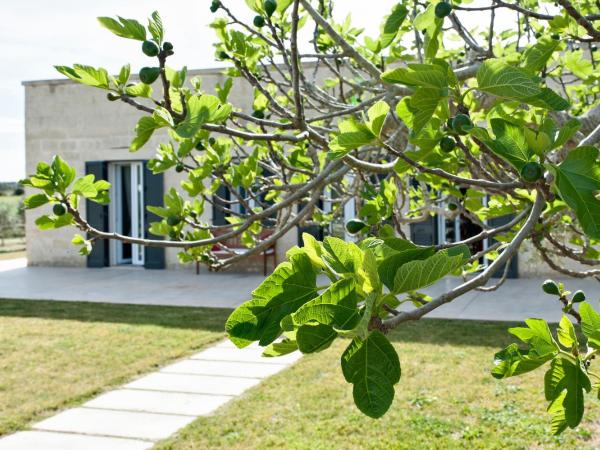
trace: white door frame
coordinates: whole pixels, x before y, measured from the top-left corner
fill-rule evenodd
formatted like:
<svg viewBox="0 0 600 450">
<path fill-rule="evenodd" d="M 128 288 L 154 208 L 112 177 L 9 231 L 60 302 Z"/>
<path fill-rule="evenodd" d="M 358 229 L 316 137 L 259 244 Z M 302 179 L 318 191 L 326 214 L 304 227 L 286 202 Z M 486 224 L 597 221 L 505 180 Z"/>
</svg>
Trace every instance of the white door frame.
<svg viewBox="0 0 600 450">
<path fill-rule="evenodd" d="M 111 202 L 109 206 L 109 228 L 111 232 L 120 232 L 122 229 L 122 216 L 117 212 L 121 210 L 122 194 L 122 177 L 119 169 L 125 166 L 130 167 L 131 173 L 130 172 L 131 237 L 143 238 L 145 225 L 144 222 L 144 197 L 143 162 L 133 161 L 135 162 L 113 162 L 109 163 L 109 180 L 113 188 L 110 190 Z M 126 259 L 122 257 L 123 249 L 123 243 L 119 241 L 113 240 L 110 246 L 110 265 L 117 265 L 129 264 L 139 266 L 144 266 L 144 247 L 139 245 L 132 245 L 132 255 L 131 259 Z"/>
<path fill-rule="evenodd" d="M 348 220 L 356 218 L 356 199 L 352 196 L 343 206 L 343 216 L 344 240 L 348 242 L 355 242 L 358 240 L 358 236 L 350 234 L 345 228 L 345 224 Z M 334 201 L 333 203 L 332 193 L 330 188 L 326 188 L 324 191 L 325 200 L 323 204 L 323 211 L 330 214 L 333 210 Z M 347 175 L 346 179 L 351 184 L 353 180 L 353 175 Z M 330 234 L 332 225 L 331 223 L 329 229 Z"/>
</svg>

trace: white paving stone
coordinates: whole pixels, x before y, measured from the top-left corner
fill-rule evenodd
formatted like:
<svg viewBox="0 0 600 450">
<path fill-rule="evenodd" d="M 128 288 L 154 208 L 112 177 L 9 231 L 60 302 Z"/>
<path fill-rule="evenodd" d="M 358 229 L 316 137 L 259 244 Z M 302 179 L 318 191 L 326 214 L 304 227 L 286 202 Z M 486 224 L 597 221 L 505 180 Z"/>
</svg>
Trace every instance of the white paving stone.
<svg viewBox="0 0 600 450">
<path fill-rule="evenodd" d="M 247 389 L 259 384 L 262 379 L 281 371 L 300 358 L 301 354 L 293 354 L 278 358 L 265 358 L 261 356 L 263 349 L 256 344 L 238 350 L 230 341 L 226 340 L 189 358 L 164 367 L 159 371 L 142 377 L 116 390 L 103 394 L 79 407 L 67 410 L 34 425 L 32 431 L 19 432 L 0 439 L 0 450 L 143 450 L 151 448 L 154 442 L 168 437 L 200 416 L 209 414 Z"/>
<path fill-rule="evenodd" d="M 213 347 L 221 348 L 219 347 L 226 347 L 238 349 L 238 348 L 231 340 L 227 339 L 221 341 Z M 250 349 L 255 348 L 253 349 L 263 348 L 259 346 L 258 342 L 254 342 L 243 348 L 246 349 Z"/>
<path fill-rule="evenodd" d="M 114 409 L 119 410 L 197 416 L 205 415 L 210 413 L 233 398 L 231 396 L 194 394 L 124 389 L 119 389 L 104 394 L 84 404 L 83 407 Z"/>
<path fill-rule="evenodd" d="M 298 352 L 279 357 L 265 357 L 261 356 L 263 348 L 247 348 L 241 349 L 225 346 L 220 347 L 216 346 L 207 349 L 192 356 L 191 359 L 197 359 L 217 361 L 226 361 L 251 362 L 269 364 L 289 364 L 298 360 L 302 355 Z"/>
<path fill-rule="evenodd" d="M 152 442 L 129 439 L 95 436 L 39 431 L 26 431 L 10 435 L 0 440 L 0 450 L 109 450 L 144 450 L 149 449 L 153 446 Z"/>
<path fill-rule="evenodd" d="M 166 438 L 195 419 L 190 416 L 160 414 L 136 412 L 79 408 L 74 408 L 60 413 L 33 426 L 36 430 L 55 431 L 139 439 L 155 441 Z"/>
<path fill-rule="evenodd" d="M 169 373 L 228 376 L 234 376 L 256 378 L 264 378 L 272 375 L 287 367 L 285 364 L 270 364 L 246 362 L 226 361 L 216 361 L 193 359 L 187 359 L 170 365 L 163 368 L 160 372 Z"/>
<path fill-rule="evenodd" d="M 225 395 L 233 396 L 241 394 L 245 390 L 258 384 L 261 380 L 257 378 L 225 377 L 219 376 L 194 375 L 163 373 L 153 373 L 127 384 L 124 388 L 174 392 Z"/>
</svg>

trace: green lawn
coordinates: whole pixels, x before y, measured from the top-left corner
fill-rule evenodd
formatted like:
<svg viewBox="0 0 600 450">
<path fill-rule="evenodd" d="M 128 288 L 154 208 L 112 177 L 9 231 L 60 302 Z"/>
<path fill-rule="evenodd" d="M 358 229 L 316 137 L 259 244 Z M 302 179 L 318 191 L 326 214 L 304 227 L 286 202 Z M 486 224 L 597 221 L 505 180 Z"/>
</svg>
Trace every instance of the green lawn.
<svg viewBox="0 0 600 450">
<path fill-rule="evenodd" d="M 63 302 L 0 300 L 0 435 L 26 427 L 28 423 L 49 415 L 62 408 L 80 403 L 110 387 L 121 384 L 138 374 L 155 370 L 171 360 L 185 356 L 223 337 L 224 323 L 230 311 L 221 309 L 162 307 Z"/>
<path fill-rule="evenodd" d="M 362 416 L 353 405 L 350 386 L 344 382 L 338 360 L 346 342 L 341 342 L 321 354 L 306 356 L 291 368 L 274 376 L 222 408 L 213 416 L 200 418 L 171 439 L 159 444 L 158 449 L 185 449 L 216 448 L 239 449 L 259 448 L 294 449 L 428 449 L 599 448 L 600 442 L 594 421 L 598 416 L 598 400 L 588 395 L 586 420 L 576 431 L 568 430 L 560 439 L 549 435 L 549 416 L 546 412 L 543 391 L 543 371 L 498 382 L 489 375 L 494 352 L 510 341 L 506 324 L 458 321 L 427 320 L 419 323 L 403 324 L 402 328 L 390 335 L 399 353 L 402 365 L 402 378 L 396 389 L 396 398 L 388 414 L 378 421 Z"/>
</svg>

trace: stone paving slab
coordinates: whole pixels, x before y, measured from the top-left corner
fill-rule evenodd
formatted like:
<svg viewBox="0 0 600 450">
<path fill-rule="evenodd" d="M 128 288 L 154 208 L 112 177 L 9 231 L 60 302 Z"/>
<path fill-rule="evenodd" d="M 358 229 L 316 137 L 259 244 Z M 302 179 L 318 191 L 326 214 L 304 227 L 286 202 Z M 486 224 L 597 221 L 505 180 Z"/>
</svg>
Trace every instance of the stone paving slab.
<svg viewBox="0 0 600 450">
<path fill-rule="evenodd" d="M 5 450 L 146 450 L 152 448 L 154 444 L 152 442 L 129 439 L 83 435 L 75 434 L 39 431 L 27 431 L 14 434 L 0 440 L 0 449 Z"/>
<path fill-rule="evenodd" d="M 193 421 L 195 417 L 189 416 L 110 410 L 92 409 L 79 407 L 67 410 L 34 425 L 33 428 L 37 430 L 54 431 L 116 437 L 139 439 L 153 441 L 167 438 L 181 428 Z"/>
<path fill-rule="evenodd" d="M 191 359 L 221 361 L 248 362 L 252 362 L 266 364 L 290 364 L 297 360 L 302 356 L 298 352 L 279 357 L 261 357 L 263 348 L 249 348 L 239 349 L 226 346 L 221 347 L 212 347 L 207 349 L 192 356 Z"/>
<path fill-rule="evenodd" d="M 261 356 L 262 350 L 256 343 L 240 350 L 229 341 L 222 341 L 217 344 L 191 357 L 166 366 L 155 372 L 141 377 L 115 390 L 103 394 L 78 407 L 64 411 L 33 426 L 34 431 L 19 432 L 0 439 L 0 450 L 105 450 L 139 450 L 151 448 L 154 442 L 168 437 L 200 416 L 209 414 L 247 389 L 259 384 L 263 379 L 284 369 L 301 357 L 301 355 L 289 355 L 279 358 L 265 358 Z"/>
<path fill-rule="evenodd" d="M 169 414 L 199 416 L 208 414 L 232 399 L 232 396 L 194 394 L 186 394 L 171 392 L 163 392 L 139 390 L 119 389 L 100 395 L 100 396 L 85 403 L 83 407 L 129 411 L 134 411 Z"/>
<path fill-rule="evenodd" d="M 166 373 L 173 373 L 199 375 L 206 375 L 229 376 L 236 375 L 241 377 L 258 378 L 264 378 L 273 375 L 287 366 L 284 364 L 265 364 L 261 362 L 257 363 L 247 362 L 243 363 L 232 361 L 223 361 L 195 360 L 187 359 L 162 368 L 159 372 Z"/>
<path fill-rule="evenodd" d="M 130 389 L 135 389 L 198 394 L 206 394 L 225 395 L 232 396 L 239 395 L 247 389 L 258 384 L 261 380 L 257 378 L 250 378 L 196 375 L 174 374 L 168 373 L 153 373 L 125 385 L 124 387 Z"/>
</svg>

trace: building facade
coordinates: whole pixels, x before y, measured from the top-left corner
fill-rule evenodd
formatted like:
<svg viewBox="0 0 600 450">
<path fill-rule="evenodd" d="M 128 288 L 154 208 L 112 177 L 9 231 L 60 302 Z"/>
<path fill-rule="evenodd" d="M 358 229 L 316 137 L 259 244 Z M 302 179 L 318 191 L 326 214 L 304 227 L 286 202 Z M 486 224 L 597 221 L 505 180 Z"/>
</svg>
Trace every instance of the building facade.
<svg viewBox="0 0 600 450">
<path fill-rule="evenodd" d="M 166 138 L 166 133 L 156 133 L 148 144 L 137 153 L 130 153 L 128 149 L 133 136 L 133 130 L 142 113 L 123 103 L 106 101 L 105 92 L 85 86 L 69 80 L 24 81 L 26 105 L 26 169 L 28 174 L 34 173 L 38 161 L 50 161 L 55 154 L 60 155 L 80 173 L 93 173 L 98 178 L 108 179 L 112 184 L 110 205 L 105 207 L 92 203 L 82 205 L 82 212 L 89 222 L 102 229 L 140 237 L 147 237 L 147 225 L 153 219 L 145 207 L 149 205 L 161 205 L 163 193 L 172 187 L 178 188 L 185 175 L 171 171 L 155 176 L 146 167 L 146 162 L 153 157 L 158 144 Z M 135 265 L 153 269 L 181 269 L 175 249 L 142 248 L 115 242 L 101 242 L 88 259 L 79 255 L 76 247 L 70 243 L 75 231 L 70 227 L 41 232 L 34 223 L 37 216 L 50 211 L 47 204 L 44 211 L 37 209 L 26 212 L 27 258 L 30 265 L 45 266 L 100 267 L 122 265 Z M 471 231 L 467 222 L 459 220 L 451 221 L 433 216 L 429 221 L 414 225 L 407 231 L 418 244 L 433 244 L 449 240 L 459 240 Z M 538 276 L 550 273 L 550 269 L 542 263 L 529 247 L 525 246 L 513 263 L 510 273 L 512 277 Z M 235 83 L 229 98 L 235 98 L 236 105 L 251 111 L 253 98 L 252 88 L 244 83 Z M 213 92 L 217 83 L 223 83 L 226 79 L 219 69 L 194 71 L 190 74 L 202 76 L 204 90 Z M 277 242 L 277 261 L 283 261 L 287 250 L 298 243 L 299 234 L 305 230 L 297 229 L 286 234 Z M 260 270 L 263 260 L 259 257 L 243 263 L 234 270 Z M 345 238 L 342 222 L 337 222 L 327 233 Z M 201 220 L 217 221 L 213 209 L 207 208 Z M 354 216 L 354 205 L 348 203 L 345 208 L 346 219 Z M 309 230 L 316 234 L 324 231 Z"/>
</svg>

